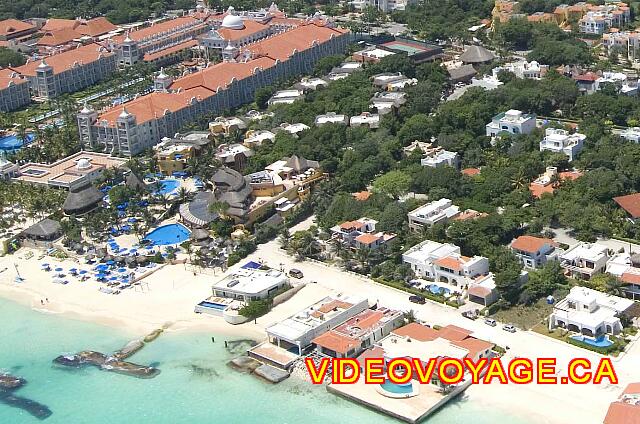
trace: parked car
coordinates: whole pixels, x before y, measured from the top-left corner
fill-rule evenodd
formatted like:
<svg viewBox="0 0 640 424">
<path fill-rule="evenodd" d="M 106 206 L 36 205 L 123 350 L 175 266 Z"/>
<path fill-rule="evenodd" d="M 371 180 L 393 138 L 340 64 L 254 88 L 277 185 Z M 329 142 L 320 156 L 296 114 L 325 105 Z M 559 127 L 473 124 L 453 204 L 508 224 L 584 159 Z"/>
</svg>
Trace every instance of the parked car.
<svg viewBox="0 0 640 424">
<path fill-rule="evenodd" d="M 490 318 L 486 318 L 484 321 L 484 323 L 490 326 L 494 327 L 498 324 L 497 323 L 494 319 Z"/>
<path fill-rule="evenodd" d="M 478 315 L 476 311 L 466 311 L 461 313 L 462 316 L 469 319 L 474 320 L 478 318 Z"/>
<path fill-rule="evenodd" d="M 426 303 L 426 299 L 422 296 L 416 295 L 413 295 L 409 296 L 409 301 L 413 303 L 420 304 L 424 304 Z"/>
<path fill-rule="evenodd" d="M 505 324 L 502 328 L 503 330 L 511 333 L 515 333 L 516 331 L 516 327 L 512 324 Z"/>
<path fill-rule="evenodd" d="M 302 279 L 304 276 L 302 272 L 300 270 L 296 269 L 290 269 L 289 273 L 289 277 L 290 276 L 297 279 Z"/>
</svg>

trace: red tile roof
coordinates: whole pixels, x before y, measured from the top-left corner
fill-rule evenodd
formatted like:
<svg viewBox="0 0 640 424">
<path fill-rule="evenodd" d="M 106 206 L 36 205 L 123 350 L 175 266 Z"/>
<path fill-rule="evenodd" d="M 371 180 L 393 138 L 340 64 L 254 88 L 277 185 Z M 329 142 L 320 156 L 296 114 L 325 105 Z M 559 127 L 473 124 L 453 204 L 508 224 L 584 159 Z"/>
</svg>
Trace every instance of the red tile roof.
<svg viewBox="0 0 640 424">
<path fill-rule="evenodd" d="M 551 239 L 525 235 L 519 237 L 512 241 L 511 248 L 515 249 L 529 253 L 534 253 L 539 251 L 546 245 L 550 245 L 554 246 L 558 245 Z"/>
<path fill-rule="evenodd" d="M 25 79 L 19 78 L 18 73 L 11 69 L 0 69 L 0 89 L 4 89 L 8 87 L 10 83 L 17 84 L 21 84 L 29 82 Z"/>
<path fill-rule="evenodd" d="M 472 176 L 479 175 L 481 171 L 477 168 L 466 168 L 461 171 L 461 173 L 468 176 Z"/>
<path fill-rule="evenodd" d="M 291 30 L 265 39 L 248 46 L 248 49 L 255 54 L 267 56 L 281 61 L 286 60 L 293 55 L 294 50 L 298 52 L 311 48 L 314 42 L 321 43 L 328 41 L 333 36 L 339 36 L 347 32 L 347 30 L 316 25 L 315 23 L 310 23 L 298 27 Z"/>
<path fill-rule="evenodd" d="M 198 44 L 197 40 L 189 40 L 184 42 L 162 50 L 152 53 L 146 53 L 142 59 L 147 62 L 155 60 L 159 58 L 165 57 L 171 54 L 188 49 L 197 45 Z"/>
<path fill-rule="evenodd" d="M 461 269 L 462 269 L 462 263 L 461 259 L 448 256 L 449 257 L 440 258 L 435 261 L 434 262 L 435 265 L 445 268 L 457 271 Z"/>
<path fill-rule="evenodd" d="M 221 28 L 217 30 L 217 31 L 223 39 L 232 41 L 239 40 L 246 37 L 264 30 L 268 29 L 268 26 L 251 20 L 244 20 L 244 29 L 239 29 Z"/>
<path fill-rule="evenodd" d="M 344 230 L 358 230 L 363 227 L 365 226 L 362 222 L 355 220 L 357 221 L 347 221 L 340 224 L 339 225 L 340 228 Z"/>
<path fill-rule="evenodd" d="M 436 339 L 440 336 L 439 331 L 414 322 L 406 325 L 397 329 L 393 330 L 392 333 L 402 337 L 408 337 L 420 341 L 431 341 Z"/>
<path fill-rule="evenodd" d="M 360 341 L 356 339 L 343 335 L 332 330 L 325 333 L 313 339 L 312 342 L 322 347 L 339 353 L 344 354 L 360 345 Z"/>
<path fill-rule="evenodd" d="M 468 288 L 468 294 L 482 298 L 486 298 L 487 296 L 491 294 L 491 290 L 488 288 L 483 286 L 475 285 Z"/>
<path fill-rule="evenodd" d="M 627 386 L 623 392 L 623 394 L 627 395 L 632 394 L 640 394 L 640 382 L 635 382 L 627 385 Z"/>
<path fill-rule="evenodd" d="M 71 28 L 64 28 L 55 30 L 47 31 L 43 37 L 38 40 L 37 45 L 44 46 L 58 46 L 66 44 L 71 42 L 82 37 L 82 34 Z"/>
<path fill-rule="evenodd" d="M 635 193 L 630 195 L 620 196 L 612 199 L 633 218 L 640 218 L 640 193 Z"/>
<path fill-rule="evenodd" d="M 439 337 L 444 338 L 451 341 L 458 341 L 463 340 L 469 336 L 472 332 L 464 328 L 453 325 L 447 325 L 439 330 Z"/>
<path fill-rule="evenodd" d="M 640 407 L 632 404 L 617 401 L 612 403 L 611 403 L 604 420 L 604 424 L 640 424 Z"/>
<path fill-rule="evenodd" d="M 635 284 L 640 285 L 640 274 L 635 273 L 631 272 L 625 272 L 620 276 L 620 280 L 626 283 L 631 284 Z M 638 384 L 640 383 L 635 383 Z"/>
<path fill-rule="evenodd" d="M 77 19 L 57 19 L 55 18 L 49 19 L 42 29 L 45 32 L 65 30 L 74 30 L 80 34 L 95 37 L 105 34 L 118 28 L 104 17 L 97 17 L 89 20 Z"/>
<path fill-rule="evenodd" d="M 476 219 L 488 216 L 488 214 L 486 213 L 476 211 L 472 209 L 467 209 L 455 217 L 454 216 L 453 220 L 458 221 L 462 221 L 470 219 Z"/>
<path fill-rule="evenodd" d="M 381 239 L 381 237 L 373 234 L 367 233 L 363 234 L 361 234 L 356 237 L 355 240 L 360 243 L 366 245 L 370 245 L 376 242 Z"/>
<path fill-rule="evenodd" d="M 15 33 L 21 32 L 29 30 L 35 29 L 35 26 L 29 23 L 25 22 L 15 19 L 8 19 L 0 21 L 0 36 L 9 36 Z"/>
<path fill-rule="evenodd" d="M 186 25 L 192 25 L 194 26 L 202 22 L 190 16 L 184 16 L 154 24 L 150 26 L 129 33 L 129 38 L 134 41 L 139 41 L 157 34 L 173 30 L 178 27 Z M 125 35 L 114 38 L 114 41 L 120 42 L 125 39 Z"/>
<path fill-rule="evenodd" d="M 598 75 L 592 72 L 586 72 L 588 73 L 573 76 L 573 79 L 577 81 L 591 82 L 595 82 L 599 77 Z"/>
<path fill-rule="evenodd" d="M 362 191 L 360 192 L 352 193 L 353 197 L 357 200 L 360 201 L 364 201 L 368 200 L 372 193 L 368 191 Z"/>
<path fill-rule="evenodd" d="M 87 64 L 99 59 L 99 58 L 113 55 L 114 53 L 109 52 L 99 45 L 94 43 L 83 46 L 44 58 L 45 62 L 52 67 L 55 74 L 60 73 L 72 68 L 76 64 Z M 37 67 L 41 64 L 41 60 L 36 60 L 14 69 L 24 75 L 31 76 L 35 76 Z"/>
<path fill-rule="evenodd" d="M 452 344 L 467 350 L 469 352 L 468 355 L 469 357 L 474 358 L 478 353 L 486 351 L 491 349 L 495 346 L 494 344 L 481 339 L 477 339 L 473 337 L 468 337 L 464 339 L 459 341 L 452 341 Z"/>
</svg>

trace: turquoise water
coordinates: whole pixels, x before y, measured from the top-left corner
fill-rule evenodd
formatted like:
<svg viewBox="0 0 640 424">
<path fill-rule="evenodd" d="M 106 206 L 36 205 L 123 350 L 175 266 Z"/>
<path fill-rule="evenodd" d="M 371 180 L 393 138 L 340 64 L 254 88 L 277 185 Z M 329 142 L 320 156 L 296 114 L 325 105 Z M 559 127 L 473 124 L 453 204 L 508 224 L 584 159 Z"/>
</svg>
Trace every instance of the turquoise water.
<svg viewBox="0 0 640 424">
<path fill-rule="evenodd" d="M 0 349 L 0 368 L 27 379 L 28 384 L 15 393 L 47 405 L 54 413 L 43 422 L 22 411 L 0 403 L 0 423 L 23 424 L 43 423 L 48 424 L 122 424 L 240 423 L 245 424 L 272 423 L 296 423 L 313 424 L 346 423 L 389 424 L 398 422 L 331 395 L 322 388 L 291 379 L 274 386 L 228 368 L 225 363 L 235 355 L 224 349 L 223 337 L 216 337 L 216 343 L 211 342 L 211 334 L 169 333 L 161 336 L 130 359 L 135 363 L 156 365 L 162 371 L 156 379 L 145 380 L 105 372 L 92 368 L 73 370 L 53 367 L 50 360 L 63 353 L 72 353 L 85 349 L 112 352 L 135 336 L 101 326 L 38 313 L 24 307 L 0 299 L 0 319 L 3 339 Z M 482 412 L 470 402 L 460 401 L 451 404 L 428 420 L 428 424 L 532 424 L 497 412 Z"/>
<path fill-rule="evenodd" d="M 10 136 L 0 137 L 0 150 L 5 150 L 9 151 L 16 150 L 20 149 L 23 145 L 23 140 L 16 135 L 8 135 Z M 35 138 L 35 134 L 28 133 L 26 136 L 28 144 Z"/>
<path fill-rule="evenodd" d="M 155 229 L 146 235 L 145 239 L 152 241 L 156 245 L 169 245 L 182 243 L 184 241 L 189 239 L 191 232 L 186 227 L 181 224 L 168 224 Z"/>
</svg>

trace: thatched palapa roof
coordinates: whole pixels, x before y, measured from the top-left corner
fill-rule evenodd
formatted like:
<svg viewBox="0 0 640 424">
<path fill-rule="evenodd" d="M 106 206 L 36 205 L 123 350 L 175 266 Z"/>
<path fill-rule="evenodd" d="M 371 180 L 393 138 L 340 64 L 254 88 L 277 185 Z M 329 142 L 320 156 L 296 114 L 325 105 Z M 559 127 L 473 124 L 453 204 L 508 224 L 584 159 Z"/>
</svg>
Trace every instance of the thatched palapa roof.
<svg viewBox="0 0 640 424">
<path fill-rule="evenodd" d="M 61 226 L 59 222 L 51 219 L 47 218 L 29 227 L 23 231 L 23 235 L 30 238 L 48 239 L 52 238 L 61 233 Z"/>
<path fill-rule="evenodd" d="M 102 200 L 104 196 L 99 190 L 89 183 L 86 184 L 72 189 L 71 188 L 63 206 L 64 213 L 70 215 L 76 215 L 85 213 L 95 208 Z"/>
<path fill-rule="evenodd" d="M 473 64 L 477 64 L 489 62 L 495 59 L 495 55 L 484 47 L 476 45 L 472 45 L 467 48 L 464 53 L 460 56 L 460 60 L 464 63 Z"/>
</svg>

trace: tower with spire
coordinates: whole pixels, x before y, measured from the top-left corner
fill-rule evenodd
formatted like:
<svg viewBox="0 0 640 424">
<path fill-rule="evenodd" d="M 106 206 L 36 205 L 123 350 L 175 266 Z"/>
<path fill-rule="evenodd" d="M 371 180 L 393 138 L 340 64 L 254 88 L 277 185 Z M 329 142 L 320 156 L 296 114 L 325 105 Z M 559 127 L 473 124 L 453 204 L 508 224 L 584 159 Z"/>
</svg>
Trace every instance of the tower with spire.
<svg viewBox="0 0 640 424">
<path fill-rule="evenodd" d="M 164 72 L 164 68 L 162 66 L 159 73 L 154 79 L 154 91 L 159 92 L 169 92 L 169 86 L 173 83 L 173 78 L 169 75 Z"/>
<path fill-rule="evenodd" d="M 57 93 L 55 89 L 53 68 L 45 61 L 47 60 L 43 58 L 40 64 L 37 66 L 36 71 L 35 86 L 32 88 L 36 96 L 41 98 L 48 99 L 55 97 Z"/>
<path fill-rule="evenodd" d="M 118 47 L 118 58 L 121 65 L 130 66 L 136 63 L 141 59 L 139 50 L 138 43 L 130 38 L 129 32 L 127 32 L 123 41 Z"/>
<path fill-rule="evenodd" d="M 96 122 L 98 115 L 96 111 L 85 101 L 84 106 L 77 115 L 77 120 L 80 138 L 80 144 L 83 149 L 87 147 L 95 150 L 96 144 L 96 140 L 92 131 L 92 125 Z"/>
</svg>

